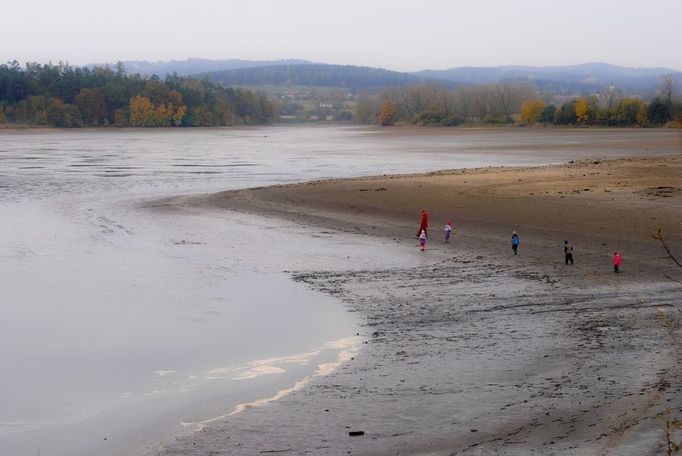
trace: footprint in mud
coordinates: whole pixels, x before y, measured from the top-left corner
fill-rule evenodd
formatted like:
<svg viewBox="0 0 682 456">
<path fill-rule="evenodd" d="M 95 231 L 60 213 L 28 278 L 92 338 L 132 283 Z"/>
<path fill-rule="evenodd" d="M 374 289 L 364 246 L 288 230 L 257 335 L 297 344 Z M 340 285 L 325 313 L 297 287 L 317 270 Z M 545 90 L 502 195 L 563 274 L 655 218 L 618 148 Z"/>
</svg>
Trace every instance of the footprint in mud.
<svg viewBox="0 0 682 456">
<path fill-rule="evenodd" d="M 109 227 L 108 226 L 103 224 L 99 224 L 98 226 L 99 226 L 104 234 L 113 234 L 114 232 L 114 230 Z"/>
<path fill-rule="evenodd" d="M 36 256 L 36 253 L 29 248 L 25 246 L 7 246 L 5 247 L 0 247 L 0 257 L 9 258 L 24 258 Z"/>
<path fill-rule="evenodd" d="M 652 187 L 644 189 L 639 192 L 648 196 L 659 197 L 670 197 L 682 194 L 682 188 L 677 187 L 665 186 L 659 186 L 657 187 Z"/>
<path fill-rule="evenodd" d="M 117 231 L 122 231 L 129 235 L 133 233 L 123 225 L 116 222 L 104 216 L 100 216 L 95 219 L 99 222 L 98 225 L 101 228 L 103 233 L 108 234 L 112 234 Z"/>
<path fill-rule="evenodd" d="M 205 245 L 205 243 L 197 241 L 193 241 L 183 239 L 179 241 L 175 240 L 171 240 L 171 242 L 175 245 Z"/>
</svg>

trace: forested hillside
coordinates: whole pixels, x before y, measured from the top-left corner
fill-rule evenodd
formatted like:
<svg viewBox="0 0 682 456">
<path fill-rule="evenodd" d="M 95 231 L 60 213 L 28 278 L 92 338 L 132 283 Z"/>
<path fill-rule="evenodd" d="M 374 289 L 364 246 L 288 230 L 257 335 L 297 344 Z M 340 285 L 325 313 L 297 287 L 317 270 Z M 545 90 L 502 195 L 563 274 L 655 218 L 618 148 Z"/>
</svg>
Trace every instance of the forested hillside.
<svg viewBox="0 0 682 456">
<path fill-rule="evenodd" d="M 290 85 L 316 87 L 342 87 L 352 90 L 374 91 L 396 86 L 406 86 L 412 84 L 435 82 L 436 80 L 430 78 L 376 68 L 347 65 L 304 64 L 300 65 L 281 65 L 253 68 L 245 68 L 206 73 L 207 77 L 213 81 L 226 86 L 243 85 L 253 86 L 262 85 Z M 451 84 L 446 82 L 438 81 L 442 84 Z"/>
<path fill-rule="evenodd" d="M 290 59 L 282 60 L 250 60 L 234 59 L 216 60 L 196 58 L 190 58 L 185 60 L 177 60 L 153 62 L 143 61 L 123 61 L 122 63 L 126 71 L 130 73 L 137 73 L 150 76 L 154 74 L 164 77 L 170 74 L 176 73 L 181 76 L 186 76 L 239 68 L 259 67 L 279 65 L 302 64 L 311 63 L 303 60 Z M 94 66 L 105 66 L 103 65 L 91 65 Z"/>
<path fill-rule="evenodd" d="M 163 80 L 155 76 L 146 79 L 138 74 L 128 75 L 120 64 L 115 70 L 108 68 L 76 68 L 65 65 L 45 65 L 31 63 L 22 68 L 16 62 L 0 65 L 0 124 L 6 123 L 66 127 L 100 126 L 139 127 L 194 126 L 209 126 L 247 124 L 261 124 L 273 121 L 276 115 L 276 104 L 264 97 L 247 90 L 226 88 L 209 81 L 188 77 L 168 76 Z"/>
<path fill-rule="evenodd" d="M 532 82 L 539 90 L 556 94 L 580 94 L 584 95 L 602 90 L 606 87 L 613 86 L 618 87 L 629 94 L 648 96 L 650 91 L 654 89 L 662 76 L 671 75 L 678 84 L 682 82 L 682 73 L 666 68 L 630 68 L 604 63 L 588 63 L 579 65 L 535 67 L 527 66 L 473 67 L 462 67 L 443 70 L 425 70 L 415 73 L 417 75 L 471 84 L 490 84 L 504 82 Z"/>
</svg>

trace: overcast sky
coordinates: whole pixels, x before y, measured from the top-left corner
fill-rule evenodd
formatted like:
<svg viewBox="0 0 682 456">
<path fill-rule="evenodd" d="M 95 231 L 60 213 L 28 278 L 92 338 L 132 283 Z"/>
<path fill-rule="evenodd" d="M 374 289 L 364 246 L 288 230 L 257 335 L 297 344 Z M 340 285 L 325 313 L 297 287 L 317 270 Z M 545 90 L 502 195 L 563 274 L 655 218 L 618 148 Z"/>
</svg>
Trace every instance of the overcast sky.
<svg viewBox="0 0 682 456">
<path fill-rule="evenodd" d="M 326 63 L 367 65 L 397 70 L 441 69 L 459 66 L 536 65 L 561 65 L 600 61 L 633 67 L 660 66 L 682 70 L 681 34 L 682 0 L 467 0 L 433 1 L 373 0 L 182 0 L 0 0 L 0 61 L 67 61 L 73 65 L 124 60 L 166 60 L 196 57 L 215 59 L 273 59 L 294 58 Z"/>
</svg>

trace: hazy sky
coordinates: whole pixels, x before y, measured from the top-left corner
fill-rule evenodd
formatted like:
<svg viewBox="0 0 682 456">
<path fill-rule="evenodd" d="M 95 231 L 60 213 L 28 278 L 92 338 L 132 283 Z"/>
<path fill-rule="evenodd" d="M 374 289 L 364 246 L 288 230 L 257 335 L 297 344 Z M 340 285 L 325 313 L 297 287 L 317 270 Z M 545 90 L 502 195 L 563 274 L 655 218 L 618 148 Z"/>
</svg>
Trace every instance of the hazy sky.
<svg viewBox="0 0 682 456">
<path fill-rule="evenodd" d="M 535 65 L 560 65 L 600 61 L 627 66 L 662 66 L 682 70 L 680 22 L 682 18 L 682 0 L 471 0 L 465 1 L 343 0 L 214 0 L 0 0 L 0 61 L 67 61 L 74 65 L 122 60 L 168 60 L 192 57 L 211 58 L 271 59 L 296 58 L 327 63 L 368 65 L 398 70 L 440 69 L 458 66 Z"/>
</svg>

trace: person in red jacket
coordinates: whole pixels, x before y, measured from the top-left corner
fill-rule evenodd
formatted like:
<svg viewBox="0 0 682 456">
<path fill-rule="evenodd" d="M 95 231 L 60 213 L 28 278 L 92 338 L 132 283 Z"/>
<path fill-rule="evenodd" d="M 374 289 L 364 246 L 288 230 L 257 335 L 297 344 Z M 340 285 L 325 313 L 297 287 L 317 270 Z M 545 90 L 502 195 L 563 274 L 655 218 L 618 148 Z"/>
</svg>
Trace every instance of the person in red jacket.
<svg viewBox="0 0 682 456">
<path fill-rule="evenodd" d="M 614 271 L 615 273 L 619 273 L 619 268 L 621 264 L 622 259 L 621 255 L 617 252 L 614 252 L 613 261 L 613 265 Z"/>
<path fill-rule="evenodd" d="M 421 235 L 422 229 L 427 235 L 428 225 L 428 214 L 426 210 L 422 208 L 421 215 L 421 220 L 419 229 L 418 229 L 416 234 L 418 237 Z"/>
</svg>

